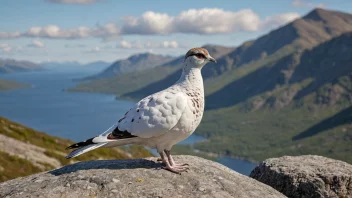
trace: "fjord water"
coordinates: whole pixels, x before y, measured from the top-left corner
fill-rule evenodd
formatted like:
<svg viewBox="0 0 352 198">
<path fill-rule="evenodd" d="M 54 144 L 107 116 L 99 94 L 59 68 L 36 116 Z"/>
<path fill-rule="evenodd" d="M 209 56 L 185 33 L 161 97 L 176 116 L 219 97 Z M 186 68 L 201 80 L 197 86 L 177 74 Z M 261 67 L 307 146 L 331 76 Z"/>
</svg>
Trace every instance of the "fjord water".
<svg viewBox="0 0 352 198">
<path fill-rule="evenodd" d="M 114 95 L 91 93 L 72 93 L 66 92 L 63 90 L 72 87 L 77 84 L 71 80 L 91 75 L 93 71 L 69 70 L 63 71 L 57 70 L 55 71 L 49 71 L 7 74 L 0 75 L 1 79 L 9 79 L 32 85 L 32 88 L 14 90 L 5 92 L 0 92 L 0 115 L 14 121 L 52 135 L 76 141 L 81 141 L 103 132 L 117 121 L 128 110 L 133 106 L 133 102 L 121 100 L 116 100 Z M 218 162 L 243 174 L 248 175 L 255 166 L 255 164 L 242 160 L 234 159 L 226 157 L 219 157 Z M 205 139 L 202 137 L 193 135 L 180 143 L 183 144 L 191 144 Z"/>
</svg>

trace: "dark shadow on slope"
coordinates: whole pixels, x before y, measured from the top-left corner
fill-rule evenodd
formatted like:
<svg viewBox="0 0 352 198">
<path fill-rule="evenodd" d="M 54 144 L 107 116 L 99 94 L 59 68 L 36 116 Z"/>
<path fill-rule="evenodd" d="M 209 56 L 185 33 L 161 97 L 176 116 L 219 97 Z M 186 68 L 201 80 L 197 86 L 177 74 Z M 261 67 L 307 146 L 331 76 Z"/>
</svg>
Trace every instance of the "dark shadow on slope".
<svg viewBox="0 0 352 198">
<path fill-rule="evenodd" d="M 313 126 L 302 132 L 296 136 L 291 139 L 295 141 L 299 140 L 316 135 L 325 131 L 336 127 L 345 124 L 352 123 L 352 107 L 350 107 L 346 109 L 342 111 L 341 111 L 333 116 L 324 120 Z"/>
<path fill-rule="evenodd" d="M 347 33 L 324 43 L 311 50 L 304 53 L 301 58 L 301 63 L 297 67 L 289 83 L 294 83 L 299 82 L 305 79 L 310 78 L 315 79 L 310 85 L 298 92 L 294 99 L 298 100 L 306 96 L 315 91 L 319 88 L 328 83 L 335 83 L 338 78 L 352 72 L 352 33 Z"/>
<path fill-rule="evenodd" d="M 281 71 L 287 70 L 291 67 L 294 67 L 295 61 L 297 57 L 296 53 L 285 57 L 275 64 L 271 66 L 271 65 L 264 66 L 254 71 L 239 79 L 232 82 L 216 92 L 207 97 L 206 98 L 206 109 L 213 109 L 227 107 L 243 102 L 252 97 L 272 90 L 278 85 L 286 84 L 287 80 L 283 72 Z"/>
<path fill-rule="evenodd" d="M 132 159 L 130 160 L 96 160 L 92 161 L 80 162 L 62 167 L 51 171 L 49 173 L 53 175 L 57 176 L 82 170 L 99 169 L 115 169 L 113 170 L 122 169 L 130 169 L 147 168 L 145 169 L 161 168 L 162 164 L 163 163 L 157 163 L 151 160 L 141 159 Z"/>
</svg>

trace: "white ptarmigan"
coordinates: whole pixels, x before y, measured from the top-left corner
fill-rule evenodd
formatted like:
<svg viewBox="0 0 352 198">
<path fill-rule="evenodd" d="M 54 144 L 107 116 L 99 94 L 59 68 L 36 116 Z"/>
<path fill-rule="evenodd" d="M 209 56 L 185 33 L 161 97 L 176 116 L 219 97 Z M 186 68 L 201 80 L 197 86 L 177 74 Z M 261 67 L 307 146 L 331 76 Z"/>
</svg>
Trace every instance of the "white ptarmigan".
<svg viewBox="0 0 352 198">
<path fill-rule="evenodd" d="M 171 156 L 170 151 L 172 146 L 185 139 L 193 133 L 200 123 L 203 115 L 204 107 L 204 90 L 201 72 L 202 67 L 209 62 L 217 62 L 214 58 L 210 56 L 207 50 L 203 48 L 192 48 L 187 53 L 184 58 L 182 75 L 175 84 L 166 89 L 146 97 L 136 104 L 112 127 L 102 134 L 82 142 L 71 145 L 68 149 L 76 149 L 69 154 L 66 158 L 71 158 L 100 147 L 112 147 L 130 144 L 138 144 L 154 148 L 158 151 L 165 166 L 164 168 L 175 173 L 179 173 L 188 170 L 187 164 L 176 164 Z"/>
</svg>

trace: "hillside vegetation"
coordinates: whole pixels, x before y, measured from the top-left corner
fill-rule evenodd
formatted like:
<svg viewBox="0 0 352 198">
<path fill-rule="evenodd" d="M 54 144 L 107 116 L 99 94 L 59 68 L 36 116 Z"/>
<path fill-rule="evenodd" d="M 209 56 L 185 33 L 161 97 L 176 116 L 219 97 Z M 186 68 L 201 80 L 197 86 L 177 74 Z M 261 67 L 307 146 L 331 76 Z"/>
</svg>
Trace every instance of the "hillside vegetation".
<svg viewBox="0 0 352 198">
<path fill-rule="evenodd" d="M 152 156 L 150 152 L 139 146 L 124 147 L 109 149 L 98 149 L 70 160 L 65 159 L 65 156 L 70 152 L 64 148 L 74 143 L 72 141 L 52 136 L 45 134 L 11 121 L 0 116 L 0 182 L 15 178 L 24 176 L 43 171 L 49 170 L 63 166 L 74 162 L 98 159 L 125 159 L 138 158 Z"/>
<path fill-rule="evenodd" d="M 26 88 L 30 86 L 28 85 L 14 81 L 8 80 L 0 79 L 0 91 L 6 91 L 22 88 Z"/>
<path fill-rule="evenodd" d="M 195 133 L 206 137 L 210 140 L 195 144 L 194 148 L 204 151 L 250 159 L 258 161 L 270 157 L 285 155 L 318 154 L 351 162 L 352 140 L 352 133 L 351 129 L 352 117 L 350 109 L 352 102 L 352 14 L 321 9 L 316 9 L 305 16 L 275 30 L 255 40 L 245 42 L 240 46 L 218 56 L 218 63 L 205 66 L 202 72 L 204 77 L 206 101 L 206 110 L 203 121 Z M 167 87 L 177 80 L 180 74 L 179 68 L 165 72 L 161 70 L 168 67 L 160 66 L 147 73 L 155 73 L 159 70 L 163 72 L 163 77 L 144 81 L 141 73 L 130 73 L 135 77 L 123 82 L 123 91 L 110 91 L 120 89 L 119 82 L 105 81 L 108 89 L 95 81 L 76 88 L 85 92 L 90 90 L 114 93 L 123 98 L 139 99 Z M 215 46 L 208 46 L 208 50 L 212 50 Z M 138 82 L 138 86 L 134 86 L 134 82 Z"/>
</svg>

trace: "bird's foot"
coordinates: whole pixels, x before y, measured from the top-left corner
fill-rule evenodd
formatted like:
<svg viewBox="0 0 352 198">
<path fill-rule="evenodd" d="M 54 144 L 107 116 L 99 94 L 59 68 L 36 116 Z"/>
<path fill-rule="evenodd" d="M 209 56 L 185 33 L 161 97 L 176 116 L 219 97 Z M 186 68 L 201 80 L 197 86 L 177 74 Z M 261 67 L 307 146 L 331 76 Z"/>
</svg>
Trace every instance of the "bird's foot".
<svg viewBox="0 0 352 198">
<path fill-rule="evenodd" d="M 181 165 L 176 165 L 170 166 L 167 164 L 166 166 L 162 167 L 164 169 L 177 174 L 181 174 L 181 172 L 186 172 L 190 169 L 189 168 Z"/>
</svg>

